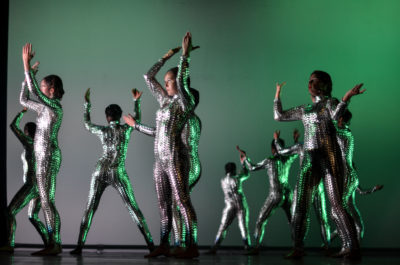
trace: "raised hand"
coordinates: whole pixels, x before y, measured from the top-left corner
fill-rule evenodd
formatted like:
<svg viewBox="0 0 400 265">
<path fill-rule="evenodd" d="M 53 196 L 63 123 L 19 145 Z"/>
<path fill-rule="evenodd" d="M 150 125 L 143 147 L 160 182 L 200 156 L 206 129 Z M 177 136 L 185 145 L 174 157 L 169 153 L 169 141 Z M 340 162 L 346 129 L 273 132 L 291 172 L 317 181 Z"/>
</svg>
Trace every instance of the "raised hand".
<svg viewBox="0 0 400 265">
<path fill-rule="evenodd" d="M 246 158 L 246 152 L 240 149 L 240 148 L 237 144 L 236 149 L 239 151 L 240 155 L 240 160 L 242 164 Z"/>
<path fill-rule="evenodd" d="M 280 97 L 281 88 L 287 83 L 285 82 L 284 82 L 280 84 L 277 82 L 276 85 L 276 90 L 275 99 L 279 99 Z"/>
<path fill-rule="evenodd" d="M 22 113 L 23 113 L 27 112 L 27 108 L 25 107 L 24 107 L 21 112 Z"/>
<path fill-rule="evenodd" d="M 383 189 L 383 185 L 377 185 L 374 187 L 376 191 Z"/>
<path fill-rule="evenodd" d="M 27 43 L 23 46 L 22 53 L 22 57 L 25 71 L 29 71 L 30 69 L 30 62 L 33 57 L 34 57 L 35 53 L 33 52 L 32 51 L 32 44 L 28 43 Z"/>
<path fill-rule="evenodd" d="M 126 124 L 127 124 L 132 127 L 135 127 L 136 123 L 136 121 L 131 114 L 127 114 L 129 115 L 124 115 L 123 118 Z"/>
<path fill-rule="evenodd" d="M 40 62 L 38 61 L 37 60 L 31 68 L 33 71 L 35 75 L 38 71 L 39 69 L 39 66 Z"/>
<path fill-rule="evenodd" d="M 85 101 L 86 103 L 90 103 L 90 88 L 88 88 L 85 93 L 85 97 L 84 95 Z"/>
<path fill-rule="evenodd" d="M 348 102 L 351 98 L 352 96 L 362 94 L 367 90 L 365 89 L 360 90 L 363 85 L 363 83 L 359 83 L 361 84 L 358 84 L 348 91 L 342 99 L 344 102 Z"/>
<path fill-rule="evenodd" d="M 300 135 L 298 130 L 296 129 L 294 129 L 293 134 L 293 138 L 295 143 L 297 143 Z"/>
<path fill-rule="evenodd" d="M 280 132 L 281 131 L 277 130 L 275 131 L 273 136 L 275 140 L 278 140 L 280 135 Z"/>
<path fill-rule="evenodd" d="M 190 52 L 196 49 L 200 48 L 200 46 L 197 46 L 193 47 L 192 44 L 192 36 L 190 32 L 187 32 L 184 37 L 182 41 L 182 55 L 186 56 L 190 54 Z"/>
<path fill-rule="evenodd" d="M 139 100 L 143 92 L 140 91 L 135 88 L 133 88 L 132 91 L 132 95 L 135 100 Z"/>
<path fill-rule="evenodd" d="M 181 48 L 180 46 L 169 50 L 162 58 L 166 60 L 170 58 L 178 52 L 179 52 Z"/>
</svg>

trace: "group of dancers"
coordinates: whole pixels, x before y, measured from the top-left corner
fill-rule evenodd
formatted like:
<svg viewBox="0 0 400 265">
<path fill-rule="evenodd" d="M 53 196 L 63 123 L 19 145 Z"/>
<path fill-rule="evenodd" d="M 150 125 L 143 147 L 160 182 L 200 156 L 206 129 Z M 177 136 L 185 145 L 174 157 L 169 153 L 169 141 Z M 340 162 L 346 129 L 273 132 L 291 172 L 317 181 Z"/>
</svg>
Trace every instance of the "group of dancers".
<svg viewBox="0 0 400 265">
<path fill-rule="evenodd" d="M 276 84 L 276 93 L 274 101 L 274 119 L 278 121 L 292 121 L 301 120 L 304 126 L 304 143 L 299 142 L 299 132 L 295 129 L 293 133 L 294 144 L 286 149 L 279 131 L 275 131 L 271 147 L 272 156 L 265 159 L 257 164 L 253 164 L 247 154 L 237 146 L 243 170 L 237 175 L 235 163 L 230 162 L 225 165 L 226 175 L 220 182 L 225 196 L 225 206 L 215 242 L 209 253 L 214 254 L 226 235 L 227 230 L 233 219 L 237 216 L 243 242 L 248 255 L 257 255 L 264 236 L 265 227 L 274 210 L 280 207 L 284 210 L 291 228 L 294 248 L 285 258 L 301 258 L 304 254 L 304 241 L 308 231 L 310 220 L 310 208 L 313 203 L 320 226 L 324 249 L 328 251 L 333 237 L 340 236 L 342 243 L 341 250 L 331 256 L 335 257 L 360 258 L 360 242 L 364 233 L 363 221 L 355 203 L 355 193 L 356 189 L 360 194 L 368 194 L 383 189 L 383 185 L 378 185 L 369 190 L 362 190 L 359 186 L 359 182 L 353 161 L 354 139 L 349 124 L 352 117 L 351 113 L 346 107 L 353 96 L 361 94 L 366 90 L 361 90 L 362 84 L 357 85 L 346 93 L 340 102 L 331 96 L 332 88 L 332 82 L 329 74 L 322 71 L 314 71 L 310 76 L 308 88 L 313 103 L 289 109 L 283 111 L 280 96 L 282 86 L 286 83 Z M 251 246 L 248 225 L 248 207 L 241 183 L 249 177 L 249 171 L 266 169 L 269 179 L 269 193 L 266 200 L 259 213 L 254 232 L 255 243 Z M 289 170 L 293 162 L 298 156 L 300 163 L 300 172 L 293 192 L 288 182 Z M 330 203 L 331 217 L 336 227 L 336 231 L 331 231 L 327 212 L 326 195 Z"/>
<path fill-rule="evenodd" d="M 84 123 L 87 130 L 99 137 L 103 148 L 103 153 L 92 176 L 87 204 L 82 219 L 76 248 L 70 254 L 81 255 L 93 218 L 105 188 L 111 185 L 118 191 L 133 220 L 137 225 L 144 238 L 150 253 L 144 257 L 171 256 L 179 258 L 196 258 L 199 254 L 197 244 L 197 218 L 189 194 L 201 176 L 201 165 L 198 153 L 198 148 L 202 122 L 194 112 L 199 102 L 199 91 L 190 87 L 189 66 L 191 52 L 199 47 L 192 47 L 192 35 L 188 31 L 183 37 L 182 46 L 168 51 L 161 59 L 156 62 L 144 76 L 147 86 L 159 104 L 155 128 L 147 126 L 141 122 L 141 92 L 136 89 L 132 90 L 134 109 L 132 114 L 122 116 L 122 109 L 114 103 L 105 108 L 107 126 L 96 125 L 91 122 L 90 115 L 91 110 L 90 89 L 86 91 L 84 98 Z M 295 145 L 286 150 L 277 130 L 271 146 L 273 156 L 253 165 L 246 152 L 237 147 L 244 172 L 237 175 L 235 163 L 228 163 L 225 167 L 227 176 L 221 181 L 226 205 L 215 243 L 210 252 L 215 253 L 234 217 L 238 216 L 243 241 L 250 254 L 257 254 L 262 241 L 267 220 L 275 208 L 282 206 L 291 225 L 294 249 L 287 257 L 295 259 L 304 255 L 303 246 L 308 227 L 310 206 L 313 200 L 320 217 L 325 246 L 329 247 L 331 238 L 325 203 L 325 193 L 331 204 L 331 214 L 342 242 L 342 249 L 336 256 L 359 257 L 359 243 L 363 233 L 362 221 L 354 202 L 354 193 L 358 186 L 358 178 L 352 162 L 353 144 L 351 132 L 348 128 L 349 116 L 347 106 L 351 97 L 363 93 L 361 84 L 348 91 L 340 102 L 331 96 L 332 84 L 329 74 L 316 70 L 310 77 L 309 88 L 313 103 L 283 111 L 279 94 L 283 84 L 278 85 L 274 105 L 274 118 L 279 121 L 302 120 L 305 128 L 303 145 L 298 142 L 299 132 L 295 132 Z M 55 75 L 46 76 L 39 85 L 35 78 L 38 68 L 38 62 L 31 66 L 31 61 L 35 54 L 32 49 L 32 45 L 28 43 L 23 48 L 22 54 L 25 76 L 20 95 L 20 103 L 24 108 L 13 120 L 11 128 L 24 147 L 22 157 L 24 172 L 24 184 L 14 197 L 7 208 L 8 244 L 0 248 L 1 252 L 13 253 L 16 224 L 15 215 L 29 203 L 29 218 L 43 240 L 44 248 L 32 255 L 56 255 L 62 252 L 60 233 L 60 218 L 55 205 L 56 178 L 61 164 L 61 153 L 58 143 L 58 134 L 63 114 L 61 100 L 64 93 L 61 78 Z M 160 245 L 155 247 L 145 219 L 137 203 L 125 166 L 127 148 L 133 129 L 154 138 L 154 152 L 155 160 L 153 173 L 160 213 Z M 248 227 L 248 208 L 241 183 L 250 176 L 248 172 L 266 168 L 269 177 L 270 191 L 257 221 L 255 233 L 255 245 L 251 244 Z M 164 63 L 181 50 L 182 54 L 177 67 L 169 69 L 164 77 L 165 89 L 155 78 Z M 292 191 L 288 183 L 289 167 L 298 155 L 301 167 L 292 201 Z M 22 131 L 19 126 L 22 116 L 28 109 L 37 113 L 36 123 L 28 122 Z M 44 223 L 37 217 L 41 208 L 45 218 Z M 176 248 L 170 249 L 171 230 Z M 119 124 L 122 117 L 126 124 Z"/>
</svg>

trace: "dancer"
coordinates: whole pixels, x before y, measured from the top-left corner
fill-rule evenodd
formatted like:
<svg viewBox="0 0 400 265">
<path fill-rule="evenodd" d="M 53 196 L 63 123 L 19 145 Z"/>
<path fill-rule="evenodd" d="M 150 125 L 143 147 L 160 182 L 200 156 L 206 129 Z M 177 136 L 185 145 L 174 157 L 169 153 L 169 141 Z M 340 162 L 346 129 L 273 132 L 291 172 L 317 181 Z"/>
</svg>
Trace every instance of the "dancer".
<svg viewBox="0 0 400 265">
<path fill-rule="evenodd" d="M 362 190 L 359 186 L 359 180 L 358 175 L 355 168 L 353 160 L 354 144 L 354 137 L 349 127 L 350 122 L 352 115 L 350 111 L 346 110 L 342 116 L 338 118 L 337 127 L 337 137 L 340 148 L 342 153 L 343 163 L 345 164 L 346 174 L 345 185 L 343 197 L 343 203 L 353 219 L 354 220 L 357 233 L 357 237 L 359 244 L 364 234 L 364 224 L 360 212 L 357 207 L 355 201 L 355 194 L 356 190 L 362 194 L 367 194 L 372 193 L 383 188 L 382 184 L 374 187 L 370 190 Z"/>
<path fill-rule="evenodd" d="M 59 76 L 53 75 L 46 76 L 41 82 L 40 87 L 35 78 L 34 71 L 31 69 L 30 62 L 34 55 L 31 44 L 27 43 L 23 48 L 22 54 L 25 73 L 25 77 L 29 91 L 38 97 L 38 102 L 31 100 L 22 88 L 20 99 L 20 103 L 25 107 L 34 111 L 38 114 L 36 121 L 37 128 L 34 140 L 34 150 L 36 165 L 36 179 L 44 216 L 49 240 L 47 245 L 43 250 L 33 253 L 33 255 L 56 255 L 61 253 L 60 224 L 60 218 L 55 205 L 55 199 L 56 179 L 61 163 L 61 152 L 58 143 L 58 134 L 63 115 L 63 111 L 60 102 L 64 93 L 62 81 Z"/>
<path fill-rule="evenodd" d="M 122 114 L 122 110 L 118 105 L 114 104 L 109 105 L 105 110 L 106 118 L 109 125 L 105 126 L 94 125 L 91 121 L 90 114 L 91 109 L 90 94 L 90 89 L 87 89 L 85 96 L 85 105 L 84 121 L 86 129 L 100 138 L 103 148 L 103 153 L 97 164 L 96 169 L 92 176 L 88 202 L 81 223 L 77 246 L 74 250 L 69 253 L 80 256 L 95 213 L 97 209 L 102 195 L 105 189 L 110 185 L 118 191 L 133 220 L 137 225 L 145 240 L 148 248 L 151 252 L 154 248 L 153 240 L 144 217 L 137 204 L 131 184 L 125 168 L 125 162 L 128 145 L 133 128 L 128 125 L 120 125 L 120 119 Z M 133 88 L 132 92 L 134 104 L 134 116 L 139 122 L 141 117 L 140 102 L 141 92 Z"/>
<path fill-rule="evenodd" d="M 191 35 L 188 31 L 184 37 L 182 43 L 182 54 L 179 65 L 179 70 L 177 75 L 170 71 L 166 72 L 165 78 L 166 87 L 165 91 L 155 78 L 156 74 L 164 64 L 174 53 L 173 50 L 169 52 L 154 65 L 145 76 L 146 82 L 150 90 L 160 105 L 160 109 L 157 111 L 156 124 L 156 129 L 152 129 L 135 122 L 132 116 L 124 116 L 125 122 L 141 131 L 151 135 L 155 135 L 154 149 L 155 153 L 154 176 L 160 210 L 161 220 L 161 244 L 155 250 L 145 257 L 154 257 L 162 255 L 169 256 L 169 238 L 171 229 L 172 215 L 172 203 L 175 200 L 185 221 L 185 227 L 188 234 L 188 243 L 185 251 L 176 256 L 179 258 L 193 258 L 198 256 L 197 239 L 197 219 L 195 211 L 190 200 L 189 187 L 188 151 L 183 144 L 181 136 L 183 127 L 187 121 L 190 114 L 194 107 L 194 98 L 190 92 L 187 80 L 189 76 L 189 71 L 188 66 L 190 53 L 192 49 Z"/>
<path fill-rule="evenodd" d="M 225 165 L 225 169 L 226 173 L 225 177 L 221 179 L 221 187 L 224 193 L 225 206 L 223 210 L 221 221 L 214 244 L 208 253 L 211 254 L 215 254 L 218 248 L 226 236 L 228 228 L 236 217 L 238 218 L 238 223 L 245 249 L 245 250 L 249 250 L 251 246 L 251 241 L 248 228 L 249 214 L 249 210 L 246 198 L 243 190 L 242 183 L 249 178 L 249 174 L 248 169 L 245 163 L 246 155 L 242 153 L 240 155 L 240 159 L 243 171 L 236 175 L 236 163 L 230 162 Z M 239 147 L 237 147 L 238 151 Z"/>
<path fill-rule="evenodd" d="M 250 171 L 257 171 L 262 169 L 266 169 L 268 174 L 270 187 L 269 188 L 269 193 L 261 209 L 257 220 L 254 234 L 255 242 L 254 248 L 247 254 L 254 255 L 258 255 L 260 246 L 264 236 L 265 227 L 268 221 L 268 219 L 279 206 L 285 211 L 289 224 L 291 220 L 290 208 L 292 203 L 292 190 L 289 184 L 288 179 L 290 166 L 297 157 L 297 154 L 293 154 L 285 156 L 278 155 L 278 153 L 273 139 L 271 147 L 272 156 L 256 164 L 253 164 L 250 159 L 243 150 L 237 149 L 245 158 L 245 163 Z M 281 146 L 284 146 L 284 141 L 281 139 L 277 139 Z"/>
<path fill-rule="evenodd" d="M 326 198 L 325 193 L 324 186 L 321 180 L 317 188 L 313 199 L 313 203 L 314 209 L 316 213 L 318 222 L 319 222 L 321 231 L 321 236 L 324 243 L 322 248 L 326 251 L 329 249 L 331 241 L 331 230 L 328 218 L 327 210 L 326 205 Z M 283 155 L 287 155 L 298 154 L 299 158 L 300 165 L 301 167 L 304 156 L 304 148 L 303 144 L 298 141 L 300 134 L 296 128 L 293 133 L 294 145 L 286 148 L 283 148 L 278 141 L 280 132 L 278 131 L 274 132 L 275 145 L 277 149 L 278 154 Z M 297 201 L 296 188 L 293 197 L 291 209 L 291 214 L 293 215 L 292 209 L 296 208 L 294 204 Z"/>
<path fill-rule="evenodd" d="M 286 258 L 301 258 L 304 254 L 304 239 L 308 231 L 309 217 L 309 210 L 312 199 L 314 189 L 319 183 L 322 176 L 327 194 L 330 202 L 332 218 L 337 226 L 342 242 L 342 248 L 338 255 L 349 258 L 360 258 L 360 253 L 359 246 L 353 221 L 342 205 L 343 185 L 343 174 L 344 170 L 340 150 L 336 137 L 336 131 L 332 120 L 337 120 L 347 106 L 347 104 L 352 96 L 361 94 L 366 90 L 360 90 L 363 84 L 359 84 L 347 92 L 340 103 L 335 99 L 331 97 L 332 83 L 330 76 L 326 72 L 320 71 L 314 71 L 310 77 L 308 88 L 313 104 L 304 105 L 283 111 L 280 96 L 281 87 L 285 84 L 277 84 L 274 105 L 274 119 L 278 121 L 287 121 L 302 120 L 305 129 L 304 138 L 304 156 L 301 168 L 301 172 L 296 187 L 296 193 L 297 195 L 292 223 L 292 235 L 294 242 L 294 250 Z"/>
<path fill-rule="evenodd" d="M 23 163 L 23 185 L 15 195 L 11 201 L 7 208 L 7 224 L 8 240 L 7 245 L 0 248 L 0 252 L 14 253 L 14 242 L 16 226 L 16 221 L 15 217 L 25 206 L 29 204 L 28 211 L 28 216 L 30 221 L 37 230 L 43 241 L 46 247 L 48 243 L 48 236 L 45 227 L 38 217 L 38 214 L 40 210 L 40 202 L 39 195 L 36 183 L 35 158 L 34 157 L 34 139 L 36 128 L 36 124 L 32 122 L 25 123 L 23 132 L 20 128 L 20 122 L 24 114 L 28 110 L 25 108 L 20 112 L 19 112 L 12 122 L 10 126 L 11 129 L 25 149 L 21 155 L 21 159 Z M 23 82 L 22 86 L 26 86 L 26 82 Z"/>
</svg>

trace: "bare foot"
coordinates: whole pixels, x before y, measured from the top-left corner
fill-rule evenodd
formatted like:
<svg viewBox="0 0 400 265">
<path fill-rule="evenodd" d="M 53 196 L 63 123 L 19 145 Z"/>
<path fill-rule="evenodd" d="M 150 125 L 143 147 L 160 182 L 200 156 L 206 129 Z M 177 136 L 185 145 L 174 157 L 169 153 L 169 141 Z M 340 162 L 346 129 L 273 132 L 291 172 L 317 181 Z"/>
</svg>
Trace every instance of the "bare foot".
<svg viewBox="0 0 400 265">
<path fill-rule="evenodd" d="M 199 256 L 198 248 L 197 245 L 190 245 L 190 246 L 186 248 L 184 252 L 175 256 L 176 258 L 183 259 L 190 259 L 195 258 Z"/>
<path fill-rule="evenodd" d="M 150 258 L 157 257 L 163 255 L 169 257 L 170 255 L 170 247 L 168 243 L 163 243 L 152 251 L 147 255 L 143 256 L 146 258 Z"/>
<path fill-rule="evenodd" d="M 60 244 L 52 244 L 39 251 L 33 253 L 30 255 L 37 256 L 52 256 L 57 255 L 62 252 L 62 249 Z"/>
</svg>

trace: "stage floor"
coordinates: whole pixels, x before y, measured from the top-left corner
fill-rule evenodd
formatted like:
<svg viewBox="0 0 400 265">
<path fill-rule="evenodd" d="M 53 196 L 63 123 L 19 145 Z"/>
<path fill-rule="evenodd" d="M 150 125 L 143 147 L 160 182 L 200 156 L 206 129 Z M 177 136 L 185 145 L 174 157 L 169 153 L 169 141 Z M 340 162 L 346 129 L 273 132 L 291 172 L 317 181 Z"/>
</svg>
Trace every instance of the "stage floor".
<svg viewBox="0 0 400 265">
<path fill-rule="evenodd" d="M 183 260 L 172 258 L 160 258 L 146 259 L 142 257 L 148 252 L 141 250 L 106 249 L 101 252 L 91 249 L 85 250 L 81 257 L 76 257 L 69 254 L 70 249 L 64 249 L 61 255 L 54 257 L 36 257 L 29 255 L 38 249 L 16 249 L 14 255 L 8 255 L 0 254 L 0 265 L 15 265 L 24 264 L 37 265 L 41 264 L 52 265 L 68 265 L 75 264 L 80 265 L 93 264 L 97 265 L 142 264 L 151 264 L 158 265 L 169 264 L 173 265 L 186 264 L 194 264 L 198 265 L 207 264 L 230 265 L 256 265 L 260 264 L 281 265 L 298 265 L 296 264 L 315 265 L 358 264 L 375 265 L 400 264 L 400 253 L 393 250 L 363 250 L 363 258 L 359 261 L 349 261 L 341 259 L 336 259 L 323 256 L 319 251 L 311 250 L 307 251 L 307 255 L 301 260 L 285 260 L 282 256 L 288 252 L 287 250 L 269 250 L 263 251 L 257 256 L 245 256 L 242 251 L 233 249 L 226 249 L 219 251 L 217 255 L 206 255 L 204 250 L 199 251 L 201 254 L 199 258 L 191 260 Z"/>
</svg>

